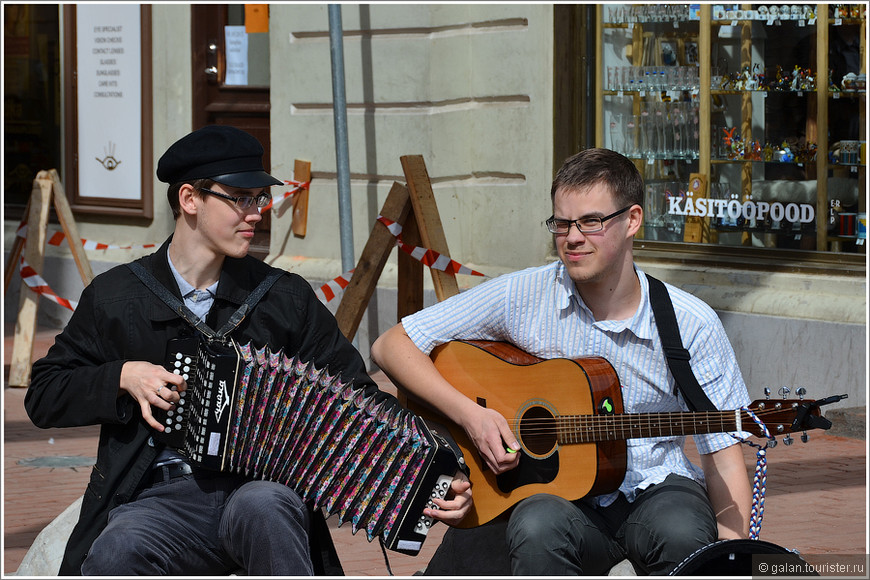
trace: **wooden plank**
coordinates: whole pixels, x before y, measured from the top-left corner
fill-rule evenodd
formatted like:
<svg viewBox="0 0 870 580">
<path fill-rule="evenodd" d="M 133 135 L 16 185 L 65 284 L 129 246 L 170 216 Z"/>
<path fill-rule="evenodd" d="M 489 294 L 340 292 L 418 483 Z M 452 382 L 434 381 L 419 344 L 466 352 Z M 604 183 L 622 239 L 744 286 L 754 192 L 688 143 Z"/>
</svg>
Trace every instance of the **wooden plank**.
<svg viewBox="0 0 870 580">
<path fill-rule="evenodd" d="M 395 238 L 383 223 L 377 221 L 374 225 L 368 240 L 361 254 L 350 281 L 342 296 L 336 315 L 339 327 L 344 336 L 350 340 L 355 335 L 364 312 L 367 307 L 387 260 L 395 245 Z M 411 213 L 411 207 L 408 189 L 400 183 L 394 183 L 381 210 L 381 215 L 402 225 Z M 400 257 L 405 253 L 399 252 Z"/>
<path fill-rule="evenodd" d="M 14 334 L 13 351 L 11 357 L 8 384 L 13 387 L 25 387 L 29 385 L 36 325 L 40 297 L 22 281 L 17 319 Z M 51 204 L 52 182 L 48 173 L 44 171 L 40 171 L 33 183 L 28 221 L 27 243 L 25 247 L 25 261 L 38 272 L 42 271 L 44 256 L 49 209 Z"/>
<path fill-rule="evenodd" d="M 305 186 L 298 192 L 294 195 L 292 203 L 293 210 L 292 217 L 291 229 L 294 235 L 298 237 L 304 237 L 307 232 L 308 206 L 309 198 L 309 187 Z M 296 159 L 294 166 L 294 179 L 299 182 L 306 183 L 310 181 L 311 175 L 311 162 Z"/>
<path fill-rule="evenodd" d="M 10 281 L 14 274 L 18 269 L 18 262 L 25 242 L 25 238 L 16 235 L 5 270 L 4 276 L 4 296 L 8 289 Z M 24 211 L 24 215 L 29 215 L 31 202 L 29 197 Z"/>
<path fill-rule="evenodd" d="M 446 238 L 431 186 L 431 182 L 422 155 L 409 155 L 400 158 L 411 196 L 411 201 L 420 237 L 420 244 L 446 257 L 450 256 Z M 437 299 L 441 301 L 459 292 L 458 285 L 454 274 L 430 268 Z"/>
<path fill-rule="evenodd" d="M 414 313 L 422 309 L 424 304 L 423 297 L 424 292 L 423 277 L 424 266 L 421 262 L 404 252 L 399 250 L 398 255 L 397 306 L 397 323 L 406 316 Z M 410 210 L 403 226 L 403 240 L 406 244 L 416 246 L 421 244 L 420 236 L 416 216 Z"/>
<path fill-rule="evenodd" d="M 93 272 L 83 246 L 61 181 L 55 169 L 50 169 L 49 173 L 53 187 L 53 200 L 55 209 L 69 245 L 75 262 L 84 285 L 88 285 L 94 277 Z"/>
<path fill-rule="evenodd" d="M 685 222 L 683 242 L 702 243 L 708 243 L 710 240 L 710 218 L 695 216 L 687 216 Z M 705 199 L 709 197 L 709 189 L 706 176 L 698 173 L 691 173 L 689 180 L 689 194 L 694 203 L 703 198 Z"/>
<path fill-rule="evenodd" d="M 827 153 L 829 149 L 828 121 L 829 117 L 829 96 L 828 85 L 824 76 L 817 73 L 829 70 L 829 61 L 828 50 L 816 50 L 816 62 L 817 82 L 815 119 L 820 128 L 817 132 L 817 150 L 815 166 L 816 188 L 816 250 L 821 252 L 834 251 L 839 251 L 838 242 L 830 242 L 835 247 L 829 247 L 828 232 L 828 218 L 830 214 L 828 186 L 828 162 Z M 829 47 L 829 17 L 827 9 L 817 10 L 817 34 L 816 47 Z M 862 118 L 859 126 L 863 127 L 866 119 Z M 862 51 L 866 42 L 861 42 Z M 866 32 L 862 25 L 862 34 Z M 863 186 L 863 179 L 858 182 Z M 861 111 L 866 106 L 862 104 Z M 865 199 L 862 195 L 858 199 Z"/>
</svg>

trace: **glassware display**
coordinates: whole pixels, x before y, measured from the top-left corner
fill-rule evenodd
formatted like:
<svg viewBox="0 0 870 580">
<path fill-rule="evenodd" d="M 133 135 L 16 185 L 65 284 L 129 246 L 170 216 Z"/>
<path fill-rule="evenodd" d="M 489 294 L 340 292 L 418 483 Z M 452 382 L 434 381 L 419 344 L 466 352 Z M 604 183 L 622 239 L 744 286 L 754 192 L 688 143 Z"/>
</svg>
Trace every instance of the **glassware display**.
<svg viewBox="0 0 870 580">
<path fill-rule="evenodd" d="M 691 101 L 677 102 L 646 101 L 640 104 L 640 113 L 636 115 L 613 114 L 610 119 L 608 147 L 625 155 L 630 158 L 655 159 L 677 159 L 690 160 L 698 158 L 698 138 L 700 130 L 698 125 L 697 104 Z"/>
<path fill-rule="evenodd" d="M 600 111 L 596 142 L 634 159 L 647 184 L 643 239 L 839 252 L 866 252 L 857 224 L 866 222 L 866 72 L 863 68 L 865 5 L 650 4 L 600 6 L 601 57 L 598 61 Z M 836 214 L 845 217 L 843 227 L 830 225 L 818 209 L 834 198 L 838 203 Z M 705 191 L 686 193 L 686 186 L 697 174 L 706 185 Z M 701 229 L 684 227 L 690 216 L 693 224 L 704 219 Z"/>
</svg>

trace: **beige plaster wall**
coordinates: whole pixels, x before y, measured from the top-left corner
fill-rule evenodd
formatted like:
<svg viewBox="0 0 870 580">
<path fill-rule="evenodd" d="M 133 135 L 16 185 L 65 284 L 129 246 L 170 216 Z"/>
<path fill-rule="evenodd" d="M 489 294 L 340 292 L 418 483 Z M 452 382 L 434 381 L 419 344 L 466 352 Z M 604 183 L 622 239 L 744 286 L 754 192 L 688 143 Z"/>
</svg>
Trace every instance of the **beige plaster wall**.
<svg viewBox="0 0 870 580">
<path fill-rule="evenodd" d="M 550 241 L 542 222 L 549 216 L 549 184 L 552 178 L 552 5 L 398 5 L 342 6 L 354 247 L 358 257 L 393 181 L 405 182 L 400 161 L 401 155 L 420 154 L 424 156 L 453 258 L 493 274 L 543 262 Z M 315 279 L 329 279 L 341 273 L 328 14 L 326 5 L 272 5 L 271 10 L 272 75 L 272 165 L 275 175 L 291 175 L 293 159 L 311 160 L 313 174 L 307 235 L 303 240 L 288 235 L 290 212 L 273 221 L 271 262 Z M 381 280 L 390 284 L 391 270 Z"/>
</svg>

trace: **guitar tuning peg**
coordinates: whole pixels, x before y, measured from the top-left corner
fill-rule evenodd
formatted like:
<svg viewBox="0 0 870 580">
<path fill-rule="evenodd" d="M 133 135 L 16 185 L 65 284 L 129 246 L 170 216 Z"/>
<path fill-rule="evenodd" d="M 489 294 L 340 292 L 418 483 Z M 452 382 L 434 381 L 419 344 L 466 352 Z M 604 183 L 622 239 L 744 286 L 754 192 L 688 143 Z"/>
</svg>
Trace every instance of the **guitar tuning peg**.
<svg viewBox="0 0 870 580">
<path fill-rule="evenodd" d="M 786 435 L 783 440 L 783 443 L 787 446 L 788 446 L 792 445 L 794 441 L 792 437 L 790 435 Z"/>
<path fill-rule="evenodd" d="M 771 437 L 768 441 L 767 447 L 772 449 L 773 448 L 777 446 L 778 442 L 775 437 Z"/>
<path fill-rule="evenodd" d="M 781 398 L 787 398 L 788 394 L 792 391 L 789 387 L 785 386 L 778 388 L 778 392 Z"/>
<path fill-rule="evenodd" d="M 805 431 L 804 431 L 801 436 L 801 440 L 803 443 L 807 443 L 809 440 L 809 436 L 807 432 Z"/>
<path fill-rule="evenodd" d="M 805 395 L 806 395 L 807 391 L 804 387 L 799 387 L 796 391 L 796 393 L 800 400 L 802 400 Z"/>
<path fill-rule="evenodd" d="M 765 396 L 765 398 L 769 399 L 770 397 L 771 392 L 770 388 L 766 387 L 764 387 L 763 392 Z"/>
</svg>

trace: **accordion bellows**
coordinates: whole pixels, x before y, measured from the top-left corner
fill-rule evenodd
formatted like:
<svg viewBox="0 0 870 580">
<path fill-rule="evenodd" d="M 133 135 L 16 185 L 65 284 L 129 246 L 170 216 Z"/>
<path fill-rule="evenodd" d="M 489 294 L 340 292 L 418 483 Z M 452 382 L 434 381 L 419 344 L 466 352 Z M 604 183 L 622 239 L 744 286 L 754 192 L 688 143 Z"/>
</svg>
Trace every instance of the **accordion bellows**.
<svg viewBox="0 0 870 580">
<path fill-rule="evenodd" d="M 456 458 L 449 446 L 421 418 L 401 407 L 393 397 L 380 391 L 367 392 L 327 370 L 286 354 L 250 345 L 217 346 L 199 343 L 194 376 L 185 395 L 186 409 L 181 409 L 184 436 L 179 448 L 195 463 L 207 468 L 278 482 L 294 489 L 311 506 L 338 517 L 340 525 L 349 522 L 354 533 L 364 529 L 369 541 L 381 535 L 388 548 L 412 554 L 418 551 L 430 521 L 422 522 L 422 510 L 437 486 L 445 489 L 457 468 Z"/>
</svg>

